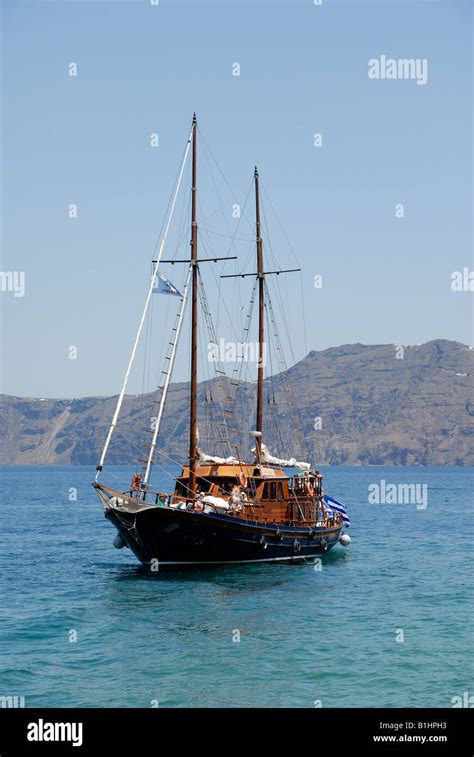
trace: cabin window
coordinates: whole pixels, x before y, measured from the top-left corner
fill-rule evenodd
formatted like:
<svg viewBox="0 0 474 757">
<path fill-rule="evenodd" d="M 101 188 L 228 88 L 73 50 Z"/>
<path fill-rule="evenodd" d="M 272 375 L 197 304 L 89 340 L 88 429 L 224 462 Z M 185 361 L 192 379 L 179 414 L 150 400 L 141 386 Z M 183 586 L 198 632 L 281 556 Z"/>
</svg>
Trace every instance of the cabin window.
<svg viewBox="0 0 474 757">
<path fill-rule="evenodd" d="M 188 491 L 187 480 L 179 480 L 179 478 L 176 482 L 176 496 L 183 497 L 187 497 L 188 495 Z"/>
<path fill-rule="evenodd" d="M 238 482 L 236 478 L 231 479 L 225 479 L 219 480 L 219 489 L 221 494 L 229 496 L 232 492 L 233 488 Z"/>
<path fill-rule="evenodd" d="M 263 499 L 268 499 L 279 500 L 283 499 L 283 487 L 282 482 L 276 481 L 267 482 L 264 486 L 263 495 Z"/>
<path fill-rule="evenodd" d="M 251 499 L 255 499 L 257 490 L 256 482 L 254 478 L 249 478 L 248 481 L 248 488 Z"/>
<path fill-rule="evenodd" d="M 200 493 L 205 493 L 209 491 L 212 485 L 212 481 L 209 480 L 204 478 L 198 478 L 197 481 L 197 492 Z"/>
</svg>

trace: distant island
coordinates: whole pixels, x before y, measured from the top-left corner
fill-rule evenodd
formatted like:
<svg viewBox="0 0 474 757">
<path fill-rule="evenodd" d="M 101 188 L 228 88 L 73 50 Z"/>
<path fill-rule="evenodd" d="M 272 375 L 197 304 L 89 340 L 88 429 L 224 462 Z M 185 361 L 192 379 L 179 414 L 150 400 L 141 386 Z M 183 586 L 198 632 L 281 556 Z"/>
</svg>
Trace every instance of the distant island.
<svg viewBox="0 0 474 757">
<path fill-rule="evenodd" d="M 460 343 L 446 340 L 435 340 L 421 345 L 405 347 L 402 352 L 394 345 L 348 345 L 312 352 L 286 372 L 267 380 L 268 401 L 275 402 L 281 417 L 280 424 L 287 434 L 294 422 L 284 400 L 284 379 L 291 385 L 303 422 L 304 431 L 316 465 L 448 465 L 465 466 L 474 464 L 474 399 L 473 392 L 474 350 Z M 38 399 L 1 395 L 0 465 L 75 464 L 96 464 L 113 413 L 116 397 L 90 397 L 79 399 Z M 172 459 L 184 461 L 187 450 L 188 426 L 188 384 L 176 383 L 171 386 L 160 437 L 162 451 Z M 141 454 L 126 440 L 136 440 L 140 432 L 149 427 L 153 396 L 138 399 L 132 396 L 125 397 L 121 427 L 123 434 L 116 434 L 109 455 L 109 463 L 134 463 Z M 251 431 L 256 386 L 243 382 L 238 389 L 236 404 L 237 415 L 245 419 Z M 199 385 L 198 404 L 203 408 L 211 385 L 207 382 Z M 268 447 L 279 454 L 283 452 L 269 431 Z"/>
</svg>

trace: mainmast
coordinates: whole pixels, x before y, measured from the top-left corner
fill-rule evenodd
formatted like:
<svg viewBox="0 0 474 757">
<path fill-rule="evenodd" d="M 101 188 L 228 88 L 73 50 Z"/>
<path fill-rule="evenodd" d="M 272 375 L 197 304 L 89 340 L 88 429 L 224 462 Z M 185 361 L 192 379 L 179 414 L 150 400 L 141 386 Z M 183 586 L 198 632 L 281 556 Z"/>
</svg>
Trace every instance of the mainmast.
<svg viewBox="0 0 474 757">
<path fill-rule="evenodd" d="M 266 276 L 300 271 L 302 269 L 284 269 L 269 271 L 264 270 L 261 232 L 260 211 L 259 176 L 256 166 L 254 172 L 255 188 L 256 216 L 256 232 L 257 272 L 221 275 L 221 278 L 244 278 L 248 276 L 257 277 L 259 285 L 259 341 L 258 364 L 257 399 L 256 430 L 250 434 L 255 437 L 256 443 L 255 447 L 257 464 L 262 462 L 263 404 L 264 375 L 265 353 L 265 280 Z M 268 294 L 269 307 L 271 308 L 271 302 Z"/>
<path fill-rule="evenodd" d="M 196 115 L 194 113 L 192 131 L 193 135 L 192 144 L 192 199 L 191 254 L 192 278 L 192 315 L 191 338 L 191 369 L 190 392 L 190 432 L 189 455 L 189 496 L 194 497 L 196 490 L 197 439 L 197 367 L 198 313 L 198 274 L 197 241 L 196 202 L 196 169 L 197 123 Z"/>
<path fill-rule="evenodd" d="M 264 320 L 265 302 L 264 283 L 265 279 L 263 265 L 263 259 L 260 216 L 259 185 L 259 176 L 257 168 L 255 166 L 255 190 L 256 212 L 256 237 L 257 259 L 257 276 L 259 284 L 259 344 L 258 367 L 257 404 L 256 427 L 257 434 L 256 441 L 257 462 L 260 462 L 261 458 L 263 423 L 263 393 L 264 371 Z"/>
</svg>

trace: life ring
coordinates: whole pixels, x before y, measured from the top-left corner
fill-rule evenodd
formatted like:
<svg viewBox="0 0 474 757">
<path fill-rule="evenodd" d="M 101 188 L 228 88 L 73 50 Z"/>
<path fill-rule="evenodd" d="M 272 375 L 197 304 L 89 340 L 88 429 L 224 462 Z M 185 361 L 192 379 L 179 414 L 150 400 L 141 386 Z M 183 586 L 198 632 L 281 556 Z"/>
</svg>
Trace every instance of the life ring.
<svg viewBox="0 0 474 757">
<path fill-rule="evenodd" d="M 239 480 L 242 487 L 246 488 L 248 483 L 247 477 L 245 473 L 242 470 L 239 475 Z"/>
</svg>

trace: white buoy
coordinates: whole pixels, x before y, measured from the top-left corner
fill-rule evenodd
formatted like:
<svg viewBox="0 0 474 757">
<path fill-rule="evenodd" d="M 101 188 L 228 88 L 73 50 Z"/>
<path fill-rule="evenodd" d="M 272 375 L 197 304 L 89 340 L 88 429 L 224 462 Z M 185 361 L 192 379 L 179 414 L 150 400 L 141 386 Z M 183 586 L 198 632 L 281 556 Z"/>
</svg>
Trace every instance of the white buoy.
<svg viewBox="0 0 474 757">
<path fill-rule="evenodd" d="M 113 542 L 113 546 L 118 549 L 120 549 L 126 546 L 126 544 L 124 540 L 120 534 L 117 534 L 114 538 Z"/>
<path fill-rule="evenodd" d="M 346 533 L 345 533 L 340 536 L 339 541 L 343 546 L 348 546 L 351 542 L 351 537 Z"/>
</svg>

